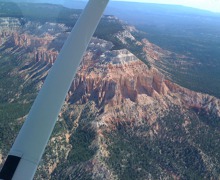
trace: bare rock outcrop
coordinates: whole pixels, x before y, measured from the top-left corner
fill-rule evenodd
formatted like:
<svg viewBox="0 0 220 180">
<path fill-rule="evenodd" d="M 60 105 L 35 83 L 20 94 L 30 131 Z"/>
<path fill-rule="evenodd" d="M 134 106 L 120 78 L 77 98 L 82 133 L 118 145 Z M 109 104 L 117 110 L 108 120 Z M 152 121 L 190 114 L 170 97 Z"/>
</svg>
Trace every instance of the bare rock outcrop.
<svg viewBox="0 0 220 180">
<path fill-rule="evenodd" d="M 208 113 L 213 113 L 219 117 L 220 117 L 220 101 L 215 97 L 205 94 L 195 92 L 182 87 L 166 79 L 164 75 L 155 68 L 149 68 L 135 56 L 132 53 L 125 49 L 112 51 L 108 49 L 106 52 L 100 53 L 95 53 L 91 51 L 87 52 L 73 82 L 69 93 L 68 100 L 71 102 L 85 103 L 91 100 L 95 101 L 98 107 L 105 106 L 106 108 L 118 106 L 129 100 L 129 102 L 139 104 L 147 104 L 150 98 L 154 102 L 159 103 L 163 109 L 168 109 L 170 104 L 174 104 L 190 108 L 197 108 L 205 110 Z"/>
<path fill-rule="evenodd" d="M 55 61 L 58 55 L 58 52 L 56 51 L 51 51 L 51 50 L 49 51 L 45 49 L 40 49 L 39 47 L 39 49 L 35 51 L 35 58 L 36 62 L 43 61 L 41 62 L 46 62 L 50 64 L 53 64 Z"/>
</svg>

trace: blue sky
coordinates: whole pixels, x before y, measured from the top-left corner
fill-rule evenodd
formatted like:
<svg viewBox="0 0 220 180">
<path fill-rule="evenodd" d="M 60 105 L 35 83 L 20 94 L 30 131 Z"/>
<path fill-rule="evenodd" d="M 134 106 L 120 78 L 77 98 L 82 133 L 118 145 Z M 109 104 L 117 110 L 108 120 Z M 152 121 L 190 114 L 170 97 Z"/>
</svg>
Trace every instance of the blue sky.
<svg viewBox="0 0 220 180">
<path fill-rule="evenodd" d="M 202 9 L 209 10 L 215 12 L 220 12 L 220 0 L 116 0 L 119 1 L 125 1 L 142 2 L 154 3 L 167 4 L 174 4 L 187 6 Z"/>
<path fill-rule="evenodd" d="M 220 13 L 220 0 L 109 0 L 112 1 L 122 1 L 139 2 L 153 3 L 166 4 L 171 4 L 180 5 L 197 8 L 200 9 L 208 10 L 213 12 L 217 12 Z M 21 0 L 23 1 L 38 2 L 38 1 L 42 2 L 46 1 L 55 2 L 75 1 L 75 0 L 74 0 Z M 87 0 L 76 0 L 78 1 L 89 1 Z M 16 0 L 12 0 L 10 1 L 15 1 L 16 3 Z"/>
</svg>

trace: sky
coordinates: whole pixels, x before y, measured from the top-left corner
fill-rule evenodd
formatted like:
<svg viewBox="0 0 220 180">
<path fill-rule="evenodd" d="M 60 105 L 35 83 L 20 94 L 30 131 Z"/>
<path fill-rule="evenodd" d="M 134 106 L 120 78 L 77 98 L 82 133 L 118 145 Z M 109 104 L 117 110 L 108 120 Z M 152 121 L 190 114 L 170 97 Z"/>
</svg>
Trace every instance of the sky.
<svg viewBox="0 0 220 180">
<path fill-rule="evenodd" d="M 123 1 L 138 2 L 153 3 L 164 4 L 168 4 L 181 5 L 195 8 L 207 10 L 214 12 L 216 12 L 220 13 L 220 0 L 109 0 L 112 1 Z M 74 0 L 19 0 L 22 1 L 28 1 L 35 2 L 40 1 L 40 2 L 44 1 L 55 2 L 74 1 L 76 1 Z M 76 0 L 78 1 L 89 1 L 87 0 Z M 10 1 L 15 1 L 16 3 L 16 0 L 12 0 Z"/>
<path fill-rule="evenodd" d="M 201 9 L 207 10 L 215 12 L 220 12 L 220 0 L 116 0 L 119 1 L 125 1 L 142 2 L 152 3 L 167 4 L 174 4 L 187 6 L 196 8 Z"/>
</svg>

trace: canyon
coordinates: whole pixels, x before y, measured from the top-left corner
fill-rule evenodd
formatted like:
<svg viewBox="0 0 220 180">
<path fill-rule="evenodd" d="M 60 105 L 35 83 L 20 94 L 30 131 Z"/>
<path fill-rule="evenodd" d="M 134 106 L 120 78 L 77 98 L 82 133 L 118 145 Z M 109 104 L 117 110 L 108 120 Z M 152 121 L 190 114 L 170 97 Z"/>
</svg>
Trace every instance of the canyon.
<svg viewBox="0 0 220 180">
<path fill-rule="evenodd" d="M 168 73 L 158 66 L 157 62 L 166 67 L 164 59 L 168 57 L 183 59 L 183 66 L 187 57 L 163 49 L 145 39 L 137 40 L 134 35 L 140 32 L 133 27 L 122 22 L 113 16 L 104 17 L 111 28 L 111 21 L 121 26 L 122 31 L 111 34 L 114 40 L 109 42 L 108 38 L 93 37 L 84 56 L 73 81 L 58 119 L 57 124 L 47 147 L 41 164 L 34 179 L 162 179 L 205 178 L 218 179 L 220 172 L 218 147 L 219 143 L 220 100 L 213 96 L 193 91 L 183 87 L 173 82 Z M 22 79 L 23 84 L 19 85 L 20 91 L 13 99 L 8 99 L 9 104 L 18 100 L 25 93 L 21 90 L 31 84 L 33 91 L 37 92 L 41 88 L 46 76 L 56 59 L 63 44 L 69 33 L 69 27 L 61 23 L 26 21 L 24 26 L 18 18 L 0 18 L 0 32 L 1 56 L 13 54 L 19 61 L 18 67 L 9 74 L 13 77 L 15 75 Z M 139 53 L 132 52 L 126 47 L 134 45 L 139 48 L 143 57 L 150 63 L 150 67 L 139 59 Z M 1 159 L 5 160 L 6 154 L 0 148 L 0 164 Z M 124 48 L 114 49 L 116 40 Z M 20 116 L 19 122 L 20 126 L 25 118 Z M 208 150 L 210 143 L 213 148 Z M 36 30 L 32 32 L 34 26 Z"/>
</svg>

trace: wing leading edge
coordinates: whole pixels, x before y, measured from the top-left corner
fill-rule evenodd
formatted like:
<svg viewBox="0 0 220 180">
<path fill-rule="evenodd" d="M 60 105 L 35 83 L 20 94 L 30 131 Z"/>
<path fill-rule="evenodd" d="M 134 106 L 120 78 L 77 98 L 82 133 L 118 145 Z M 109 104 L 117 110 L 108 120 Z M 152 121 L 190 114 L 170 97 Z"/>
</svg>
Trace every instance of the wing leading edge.
<svg viewBox="0 0 220 180">
<path fill-rule="evenodd" d="M 7 179 L 22 180 L 28 180 L 33 179 L 35 173 L 56 122 L 59 113 L 76 72 L 78 66 L 81 60 L 91 38 L 109 1 L 110 0 L 90 0 L 84 10 L 65 43 L 58 57 L 50 71 L 41 90 L 40 91 L 30 111 L 28 116 L 17 137 L 9 153 L 6 161 L 0 173 L 0 179 L 9 180 Z"/>
</svg>

